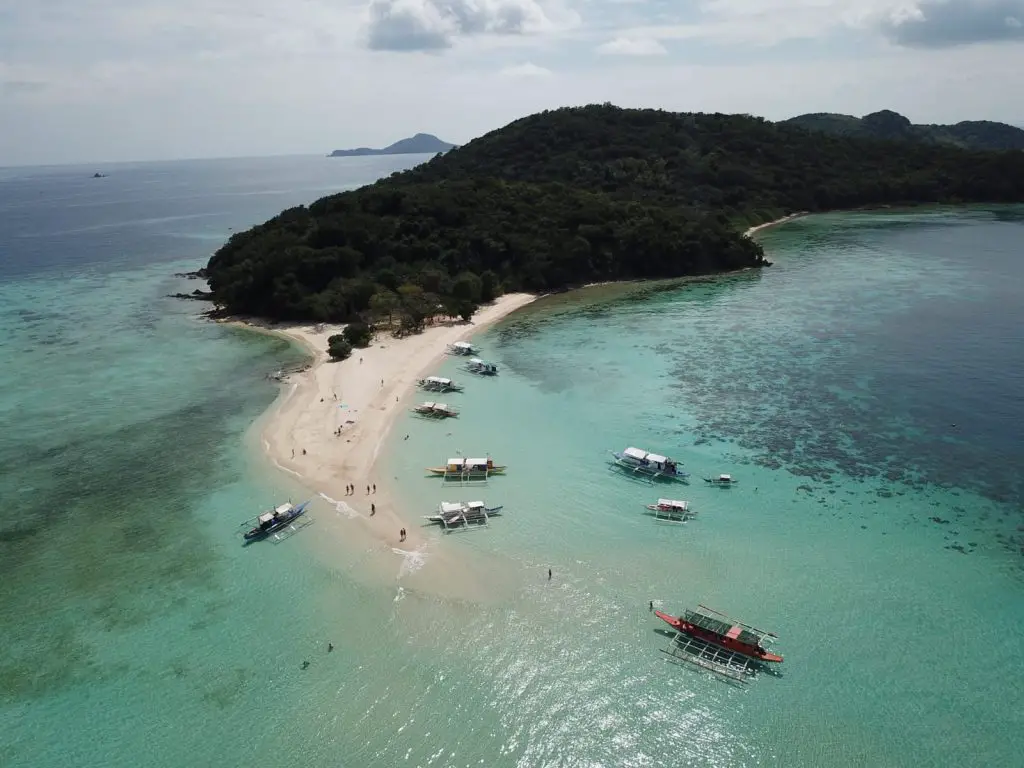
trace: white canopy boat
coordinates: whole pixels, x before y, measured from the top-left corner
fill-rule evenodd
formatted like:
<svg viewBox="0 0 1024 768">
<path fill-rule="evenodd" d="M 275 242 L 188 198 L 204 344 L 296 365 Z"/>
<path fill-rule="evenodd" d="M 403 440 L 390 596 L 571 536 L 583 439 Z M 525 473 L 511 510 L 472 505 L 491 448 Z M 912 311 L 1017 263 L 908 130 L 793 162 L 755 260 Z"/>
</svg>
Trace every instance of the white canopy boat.
<svg viewBox="0 0 1024 768">
<path fill-rule="evenodd" d="M 463 387 L 457 384 L 448 378 L 433 376 L 429 376 L 424 379 L 418 380 L 417 383 L 420 388 L 427 391 L 444 392 L 461 392 Z"/>
<path fill-rule="evenodd" d="M 459 412 L 446 404 L 431 401 L 427 401 L 418 405 L 412 409 L 414 413 L 431 418 L 435 418 L 440 419 L 459 416 Z"/>
<path fill-rule="evenodd" d="M 687 501 L 668 499 L 659 499 L 657 504 L 647 504 L 645 509 L 655 512 L 654 516 L 658 519 L 676 522 L 684 522 L 694 517 L 695 513 L 690 509 Z"/>
<path fill-rule="evenodd" d="M 473 357 L 464 367 L 466 371 L 485 376 L 493 376 L 497 375 L 498 371 L 496 364 L 485 361 L 477 357 Z"/>
<path fill-rule="evenodd" d="M 443 525 L 446 530 L 462 527 L 467 528 L 473 525 L 487 525 L 490 517 L 500 514 L 504 506 L 487 507 L 483 501 L 472 501 L 468 502 L 441 502 L 438 507 L 438 511 L 434 515 L 424 516 L 427 520 Z"/>
<path fill-rule="evenodd" d="M 612 464 L 625 470 L 631 474 L 645 476 L 652 480 L 665 479 L 684 481 L 688 478 L 690 473 L 681 470 L 678 462 L 659 454 L 650 453 L 645 450 L 634 447 L 628 447 L 620 452 L 612 452 L 613 460 Z"/>
<path fill-rule="evenodd" d="M 459 341 L 448 345 L 448 351 L 450 354 L 463 355 L 471 355 L 476 354 L 478 350 L 471 344 L 469 342 Z"/>
<path fill-rule="evenodd" d="M 454 457 L 448 459 L 445 465 L 441 467 L 433 467 L 426 470 L 428 474 L 442 477 L 446 480 L 459 480 L 463 482 L 485 482 L 492 475 L 505 473 L 506 467 L 495 465 L 491 457 L 473 458 Z"/>
<path fill-rule="evenodd" d="M 704 480 L 711 484 L 723 487 L 731 487 L 736 485 L 738 481 L 734 479 L 728 474 L 721 474 L 716 477 L 705 477 Z"/>
</svg>

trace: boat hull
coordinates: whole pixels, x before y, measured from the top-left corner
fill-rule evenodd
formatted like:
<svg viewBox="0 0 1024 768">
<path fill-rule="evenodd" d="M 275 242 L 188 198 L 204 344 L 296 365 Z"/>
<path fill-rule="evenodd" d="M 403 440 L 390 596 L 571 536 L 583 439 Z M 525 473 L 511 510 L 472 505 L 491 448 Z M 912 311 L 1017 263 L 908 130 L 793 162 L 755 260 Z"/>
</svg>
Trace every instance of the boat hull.
<svg viewBox="0 0 1024 768">
<path fill-rule="evenodd" d="M 783 657 L 769 652 L 759 647 L 720 635 L 697 626 L 680 617 L 673 616 L 658 610 L 654 610 L 655 615 L 680 632 L 759 661 L 765 662 L 778 663 L 783 661 Z"/>
<path fill-rule="evenodd" d="M 611 465 L 636 476 L 641 476 L 653 479 L 660 479 L 687 482 L 690 477 L 690 473 L 677 469 L 671 472 L 649 466 L 645 466 L 622 456 L 622 454 L 612 452 Z"/>
</svg>

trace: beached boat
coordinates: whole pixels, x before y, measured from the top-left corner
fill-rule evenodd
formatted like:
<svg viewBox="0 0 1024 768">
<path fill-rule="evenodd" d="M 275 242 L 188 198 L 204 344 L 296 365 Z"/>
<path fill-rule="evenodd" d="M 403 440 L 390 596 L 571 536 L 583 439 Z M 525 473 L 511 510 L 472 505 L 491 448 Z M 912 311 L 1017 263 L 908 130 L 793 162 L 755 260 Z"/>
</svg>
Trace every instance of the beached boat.
<svg viewBox="0 0 1024 768">
<path fill-rule="evenodd" d="M 431 522 L 439 523 L 447 530 L 462 527 L 467 528 L 474 525 L 486 525 L 491 517 L 501 513 L 503 506 L 487 507 L 483 501 L 472 501 L 468 502 L 440 502 L 437 513 L 424 517 Z"/>
<path fill-rule="evenodd" d="M 688 502 L 680 500 L 663 499 L 659 499 L 657 504 L 650 504 L 646 505 L 646 509 L 655 513 L 655 518 L 675 522 L 684 522 L 694 517 L 696 513 L 690 509 Z"/>
<path fill-rule="evenodd" d="M 460 413 L 446 404 L 431 401 L 427 401 L 418 405 L 412 409 L 414 413 L 431 418 L 442 419 L 444 418 L 457 417 Z"/>
<path fill-rule="evenodd" d="M 662 455 L 650 453 L 645 450 L 632 447 L 628 447 L 620 452 L 612 452 L 613 460 L 612 464 L 625 470 L 632 474 L 645 476 L 652 480 L 665 479 L 684 481 L 689 477 L 689 473 L 681 470 L 678 462 Z"/>
<path fill-rule="evenodd" d="M 289 502 L 278 506 L 251 519 L 241 524 L 246 529 L 243 535 L 246 542 L 263 539 L 287 527 L 305 513 L 311 502 L 307 501 L 297 505 L 293 505 Z"/>
<path fill-rule="evenodd" d="M 728 474 L 721 474 L 716 477 L 704 477 L 705 482 L 722 487 L 728 487 L 735 486 L 738 481 L 734 479 Z"/>
<path fill-rule="evenodd" d="M 458 457 L 449 458 L 444 466 L 440 467 L 427 468 L 427 473 L 433 475 L 442 477 L 446 480 L 459 480 L 464 482 L 475 481 L 486 481 L 491 475 L 502 474 L 506 471 L 506 466 L 496 466 L 490 457 L 480 458 L 469 458 Z"/>
<path fill-rule="evenodd" d="M 417 385 L 422 389 L 427 391 L 444 392 L 461 392 L 464 388 L 448 378 L 434 376 L 430 376 L 417 381 Z"/>
<path fill-rule="evenodd" d="M 476 356 L 466 363 L 464 369 L 469 372 L 485 376 L 495 376 L 499 372 L 495 364 L 482 360 Z"/>
<path fill-rule="evenodd" d="M 447 349 L 450 354 L 461 355 L 472 355 L 477 353 L 478 351 L 473 345 L 468 342 L 459 341 L 448 345 Z"/>
<path fill-rule="evenodd" d="M 654 614 L 679 632 L 760 662 L 782 662 L 784 658 L 768 651 L 765 646 L 777 639 L 776 635 L 735 621 L 725 615 L 701 605 L 698 611 L 687 610 L 679 618 L 655 609 Z"/>
</svg>

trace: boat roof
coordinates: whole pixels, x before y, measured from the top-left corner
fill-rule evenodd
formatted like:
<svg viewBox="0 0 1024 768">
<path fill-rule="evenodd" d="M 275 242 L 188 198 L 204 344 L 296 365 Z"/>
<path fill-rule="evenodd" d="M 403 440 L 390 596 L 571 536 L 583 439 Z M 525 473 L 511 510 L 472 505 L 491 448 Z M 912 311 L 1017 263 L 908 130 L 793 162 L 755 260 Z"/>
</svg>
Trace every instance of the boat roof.
<svg viewBox="0 0 1024 768">
<path fill-rule="evenodd" d="M 472 501 L 467 503 L 467 507 L 473 509 L 477 509 L 484 508 L 484 502 L 480 501 Z"/>
<path fill-rule="evenodd" d="M 429 376 L 425 381 L 437 383 L 449 384 L 453 381 L 450 379 L 441 377 L 433 376 Z"/>
<path fill-rule="evenodd" d="M 644 459 L 648 456 L 647 451 L 633 447 L 628 447 L 623 451 L 623 455 L 640 460 Z"/>
<path fill-rule="evenodd" d="M 770 633 L 764 632 L 730 620 L 722 620 L 727 617 L 718 618 L 708 615 L 702 612 L 687 610 L 684 619 L 690 623 L 721 636 L 739 640 L 741 642 L 753 645 L 760 645 L 765 637 L 775 637 Z"/>
<path fill-rule="evenodd" d="M 688 504 L 686 501 L 680 500 L 663 499 L 659 499 L 657 503 L 661 506 L 665 506 L 676 507 L 683 509 L 687 508 Z"/>
<path fill-rule="evenodd" d="M 485 364 L 483 360 L 477 357 L 473 357 L 472 359 L 471 357 L 470 363 L 483 364 Z"/>
<path fill-rule="evenodd" d="M 279 514 L 282 514 L 292 510 L 294 506 L 290 503 L 286 503 L 276 507 L 275 512 Z"/>
<path fill-rule="evenodd" d="M 731 475 L 727 474 L 720 474 L 719 477 L 720 480 L 731 481 Z"/>
<path fill-rule="evenodd" d="M 466 460 L 461 457 L 456 457 L 454 458 L 450 458 L 446 461 L 448 465 L 460 465 Z"/>
<path fill-rule="evenodd" d="M 472 465 L 482 464 L 486 465 L 490 459 L 486 458 L 471 458 L 464 460 L 468 463 Z"/>
<path fill-rule="evenodd" d="M 473 349 L 472 343 L 464 342 L 456 342 L 452 344 L 453 347 L 461 349 Z"/>
<path fill-rule="evenodd" d="M 661 464 L 665 463 L 667 461 L 667 457 L 660 455 L 651 453 L 647 455 L 647 459 L 650 461 Z"/>
<path fill-rule="evenodd" d="M 447 404 L 443 403 L 432 403 L 431 406 L 436 410 L 447 410 L 448 408 Z"/>
<path fill-rule="evenodd" d="M 420 407 L 423 408 L 431 409 L 435 407 L 435 403 L 431 401 L 426 401 L 422 403 Z"/>
<path fill-rule="evenodd" d="M 257 518 L 260 523 L 268 522 L 274 519 L 274 512 L 270 511 L 272 512 L 267 512 L 262 514 Z"/>
<path fill-rule="evenodd" d="M 462 502 L 440 502 L 440 510 L 442 514 L 444 514 L 461 511 L 462 507 Z"/>
</svg>

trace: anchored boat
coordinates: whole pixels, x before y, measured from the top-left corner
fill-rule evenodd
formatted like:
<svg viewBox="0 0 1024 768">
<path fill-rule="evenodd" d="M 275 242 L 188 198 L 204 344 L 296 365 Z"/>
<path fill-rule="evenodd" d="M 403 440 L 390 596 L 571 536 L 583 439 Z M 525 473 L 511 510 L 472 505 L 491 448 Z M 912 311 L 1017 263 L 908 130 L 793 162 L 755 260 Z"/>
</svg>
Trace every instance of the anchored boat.
<svg viewBox="0 0 1024 768">
<path fill-rule="evenodd" d="M 311 502 L 307 501 L 296 506 L 290 503 L 282 504 L 241 524 L 246 529 L 243 535 L 246 542 L 261 540 L 287 527 L 304 514 Z"/>
<path fill-rule="evenodd" d="M 463 355 L 471 355 L 476 354 L 478 350 L 473 345 L 468 342 L 459 341 L 448 345 L 447 349 L 450 354 Z"/>
<path fill-rule="evenodd" d="M 459 416 L 459 412 L 446 404 L 436 402 L 428 401 L 418 405 L 412 409 L 414 413 L 431 418 L 435 418 L 440 419 Z"/>
<path fill-rule="evenodd" d="M 434 376 L 430 376 L 417 381 L 417 385 L 422 389 L 427 391 L 442 392 L 461 392 L 464 388 L 448 378 Z"/>
<path fill-rule="evenodd" d="M 497 466 L 490 457 L 480 458 L 467 458 L 457 457 L 448 459 L 446 465 L 442 467 L 426 468 L 429 474 L 442 477 L 446 480 L 459 480 L 463 482 L 486 481 L 491 475 L 502 474 L 506 471 L 506 466 Z"/>
<path fill-rule="evenodd" d="M 498 372 L 497 365 L 483 360 L 475 356 L 463 367 L 469 372 L 484 376 L 495 376 Z"/>
<path fill-rule="evenodd" d="M 738 481 L 734 479 L 728 474 L 721 474 L 716 477 L 704 477 L 705 482 L 722 487 L 728 487 L 735 486 Z"/>
<path fill-rule="evenodd" d="M 488 507 L 481 501 L 473 501 L 469 502 L 440 502 L 437 514 L 424 516 L 429 521 L 441 524 L 447 530 L 459 528 L 467 529 L 474 525 L 487 525 L 490 517 L 500 514 L 504 506 Z"/>
<path fill-rule="evenodd" d="M 652 480 L 665 479 L 684 481 L 688 478 L 690 473 L 682 471 L 679 467 L 679 463 L 663 455 L 650 453 L 645 450 L 632 447 L 628 447 L 620 452 L 612 452 L 613 460 L 612 464 L 626 470 L 631 474 L 645 476 Z"/>
<path fill-rule="evenodd" d="M 709 644 L 757 661 L 778 663 L 783 661 L 782 657 L 767 650 L 765 646 L 777 639 L 776 635 L 735 621 L 719 612 L 701 605 L 698 611 L 687 610 L 681 617 L 673 616 L 656 609 L 653 613 L 679 632 Z"/>
<path fill-rule="evenodd" d="M 657 519 L 675 522 L 684 522 L 694 517 L 696 513 L 690 509 L 688 502 L 680 500 L 663 499 L 659 499 L 657 504 L 650 504 L 646 505 L 646 509 L 654 512 Z"/>
</svg>

